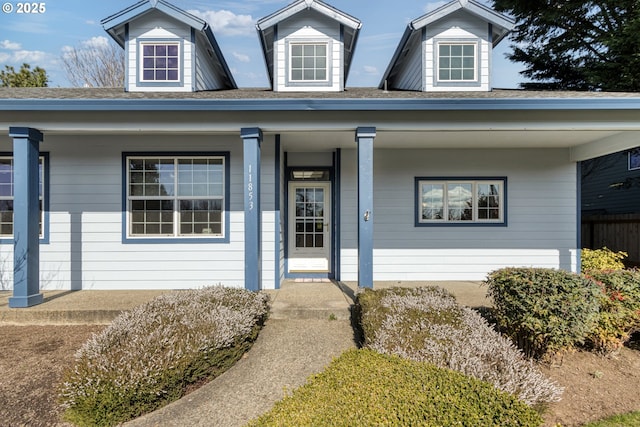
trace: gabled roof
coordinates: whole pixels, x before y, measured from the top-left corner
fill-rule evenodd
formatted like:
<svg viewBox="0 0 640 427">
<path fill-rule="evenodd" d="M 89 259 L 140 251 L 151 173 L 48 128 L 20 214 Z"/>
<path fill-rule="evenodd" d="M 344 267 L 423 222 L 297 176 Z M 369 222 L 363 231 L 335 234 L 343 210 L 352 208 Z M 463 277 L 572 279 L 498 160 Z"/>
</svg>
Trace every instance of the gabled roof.
<svg viewBox="0 0 640 427">
<path fill-rule="evenodd" d="M 273 86 L 273 63 L 274 59 L 273 44 L 277 35 L 276 28 L 279 23 L 305 10 L 313 10 L 326 16 L 342 25 L 344 29 L 344 81 L 346 82 L 358 36 L 362 23 L 357 19 L 337 9 L 330 5 L 319 0 L 297 0 L 287 6 L 259 20 L 256 25 L 263 52 L 265 59 L 270 82 Z"/>
<path fill-rule="evenodd" d="M 126 26 L 132 22 L 145 15 L 154 11 L 158 11 L 192 28 L 203 35 L 214 55 L 213 61 L 214 69 L 218 70 L 223 78 L 226 82 L 226 87 L 235 89 L 237 86 L 224 57 L 214 36 L 212 29 L 206 21 L 183 10 L 171 4 L 164 0 L 142 0 L 121 11 L 102 20 L 101 23 L 106 32 L 122 47 L 125 47 L 126 37 Z"/>
<path fill-rule="evenodd" d="M 484 5 L 474 0 L 454 0 L 410 22 L 405 31 L 388 67 L 383 76 L 379 87 L 383 88 L 386 81 L 392 76 L 402 57 L 404 52 L 411 46 L 414 38 L 420 36 L 422 29 L 458 11 L 463 10 L 468 13 L 491 24 L 491 41 L 494 47 L 508 35 L 515 25 L 515 21 L 511 18 L 499 13 Z"/>
</svg>

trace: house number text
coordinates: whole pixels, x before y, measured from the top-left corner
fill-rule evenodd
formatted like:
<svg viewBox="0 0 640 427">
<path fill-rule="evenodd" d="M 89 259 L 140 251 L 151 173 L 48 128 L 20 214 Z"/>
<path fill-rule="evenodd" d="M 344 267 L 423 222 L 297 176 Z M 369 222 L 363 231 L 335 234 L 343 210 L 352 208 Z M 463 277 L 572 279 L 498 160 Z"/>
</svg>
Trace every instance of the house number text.
<svg viewBox="0 0 640 427">
<path fill-rule="evenodd" d="M 254 208 L 254 186 L 252 176 L 252 166 L 251 163 L 248 167 L 248 181 L 247 185 L 248 199 L 249 210 L 252 211 Z"/>
</svg>

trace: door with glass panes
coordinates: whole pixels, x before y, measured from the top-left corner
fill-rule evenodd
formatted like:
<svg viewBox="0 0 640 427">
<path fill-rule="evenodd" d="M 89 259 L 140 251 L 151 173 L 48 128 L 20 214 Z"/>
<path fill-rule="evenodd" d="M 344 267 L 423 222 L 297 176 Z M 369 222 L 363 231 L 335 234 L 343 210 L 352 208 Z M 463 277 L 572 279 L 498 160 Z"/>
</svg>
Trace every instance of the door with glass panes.
<svg viewBox="0 0 640 427">
<path fill-rule="evenodd" d="M 330 196 L 331 186 L 330 182 L 289 182 L 289 232 L 288 269 L 290 273 L 320 273 L 329 272 L 330 268 L 331 240 L 331 215 Z"/>
</svg>

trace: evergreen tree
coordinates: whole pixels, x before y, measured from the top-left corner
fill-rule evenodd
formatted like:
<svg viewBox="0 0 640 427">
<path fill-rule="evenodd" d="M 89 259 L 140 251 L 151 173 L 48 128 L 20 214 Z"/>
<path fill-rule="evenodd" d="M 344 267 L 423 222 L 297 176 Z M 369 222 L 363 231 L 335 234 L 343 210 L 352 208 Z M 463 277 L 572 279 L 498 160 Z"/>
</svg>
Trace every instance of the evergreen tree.
<svg viewBox="0 0 640 427">
<path fill-rule="evenodd" d="M 511 61 L 524 63 L 526 67 L 522 74 L 533 82 L 520 84 L 527 89 L 590 90 L 617 91 L 640 91 L 640 0 L 597 0 L 585 1 L 563 0 L 493 0 L 493 6 L 498 11 L 512 15 L 517 21 L 512 37 L 512 52 L 507 56 Z"/>
<path fill-rule="evenodd" d="M 4 71 L 0 71 L 0 87 L 48 87 L 48 77 L 45 70 L 39 67 L 35 67 L 32 71 L 30 65 L 25 63 L 23 64 L 18 72 L 15 71 L 14 67 L 6 65 Z"/>
</svg>

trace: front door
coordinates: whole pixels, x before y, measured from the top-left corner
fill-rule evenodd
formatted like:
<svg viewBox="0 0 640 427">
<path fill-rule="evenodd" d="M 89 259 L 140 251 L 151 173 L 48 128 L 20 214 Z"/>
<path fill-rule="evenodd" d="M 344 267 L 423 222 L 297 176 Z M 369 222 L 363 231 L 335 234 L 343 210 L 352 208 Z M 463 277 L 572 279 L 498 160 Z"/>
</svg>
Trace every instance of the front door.
<svg viewBox="0 0 640 427">
<path fill-rule="evenodd" d="M 290 273 L 330 273 L 331 239 L 331 209 L 330 202 L 331 182 L 294 182 L 289 182 L 289 227 L 288 269 Z"/>
</svg>

